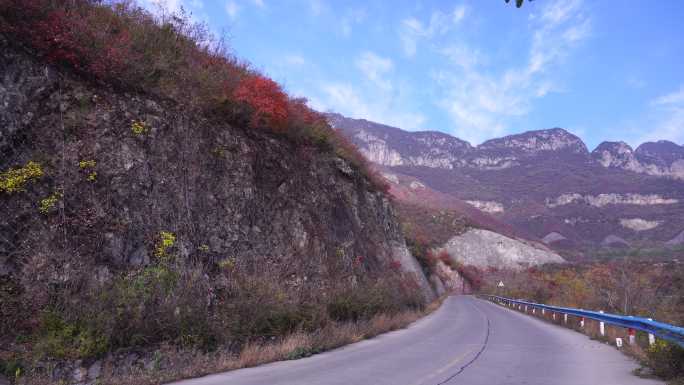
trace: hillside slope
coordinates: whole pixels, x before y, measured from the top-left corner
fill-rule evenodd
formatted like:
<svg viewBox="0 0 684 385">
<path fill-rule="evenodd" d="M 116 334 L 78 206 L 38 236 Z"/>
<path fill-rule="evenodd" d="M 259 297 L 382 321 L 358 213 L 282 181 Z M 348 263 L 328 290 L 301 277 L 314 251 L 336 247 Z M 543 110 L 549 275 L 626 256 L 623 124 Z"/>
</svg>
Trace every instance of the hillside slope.
<svg viewBox="0 0 684 385">
<path fill-rule="evenodd" d="M 364 320 L 376 314 L 390 314 L 421 307 L 435 296 L 421 268 L 409 252 L 390 201 L 359 166 L 342 155 L 344 150 L 320 141 L 313 143 L 277 130 L 268 130 L 205 113 L 182 101 L 142 93 L 90 78 L 63 65 L 55 65 L 14 39 L 0 34 L 0 283 L 0 344 L 7 346 L 21 340 L 16 350 L 28 363 L 37 360 L 93 360 L 119 348 L 142 349 L 163 344 L 202 349 L 223 348 L 235 353 L 248 341 L 274 339 L 300 330 L 314 331 L 334 322 Z M 56 381 L 72 373 L 58 365 L 50 376 Z M 110 12 L 105 8 L 91 8 L 98 12 Z M 5 352 L 0 357 L 4 369 Z"/>
</svg>

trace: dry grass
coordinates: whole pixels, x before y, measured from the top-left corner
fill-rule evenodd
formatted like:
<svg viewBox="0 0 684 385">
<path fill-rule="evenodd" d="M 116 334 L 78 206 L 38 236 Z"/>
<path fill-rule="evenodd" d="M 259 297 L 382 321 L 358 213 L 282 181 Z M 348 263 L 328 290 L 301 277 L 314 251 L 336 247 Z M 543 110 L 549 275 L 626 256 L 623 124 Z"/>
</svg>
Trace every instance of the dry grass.
<svg viewBox="0 0 684 385">
<path fill-rule="evenodd" d="M 246 344 L 238 356 L 228 350 L 220 350 L 210 353 L 204 353 L 194 350 L 182 350 L 170 345 L 164 345 L 155 353 L 161 358 L 159 367 L 154 366 L 137 368 L 125 374 L 116 374 L 116 362 L 104 362 L 103 367 L 103 375 L 97 383 L 103 385 L 156 385 L 178 380 L 260 365 L 276 361 L 300 358 L 377 336 L 384 333 L 404 328 L 439 308 L 445 297 L 441 297 L 430 304 L 422 311 L 406 311 L 391 315 L 381 314 L 367 320 L 332 323 L 322 329 L 312 333 L 296 332 L 281 339 L 270 342 L 253 342 Z M 52 383 L 48 378 L 26 377 L 20 380 L 19 384 L 46 385 Z"/>
</svg>

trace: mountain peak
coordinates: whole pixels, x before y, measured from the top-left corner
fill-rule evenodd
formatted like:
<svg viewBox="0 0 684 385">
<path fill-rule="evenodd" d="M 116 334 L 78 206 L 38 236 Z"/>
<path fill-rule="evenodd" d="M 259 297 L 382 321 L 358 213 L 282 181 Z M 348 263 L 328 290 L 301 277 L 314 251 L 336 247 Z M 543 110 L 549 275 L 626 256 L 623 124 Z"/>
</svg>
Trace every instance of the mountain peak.
<svg viewBox="0 0 684 385">
<path fill-rule="evenodd" d="M 527 153 L 535 153 L 543 151 L 548 151 L 569 150 L 575 153 L 588 153 L 586 146 L 580 138 L 562 128 L 553 128 L 548 129 L 528 131 L 520 134 L 511 135 L 496 139 L 488 140 L 477 147 L 484 150 L 503 149 L 512 149 L 521 150 Z"/>
<path fill-rule="evenodd" d="M 597 146 L 591 153 L 599 153 L 603 151 L 609 151 L 616 154 L 624 154 L 633 153 L 634 151 L 630 145 L 623 141 L 604 141 Z"/>
<path fill-rule="evenodd" d="M 610 141 L 604 141 L 592 151 L 591 156 L 604 167 L 614 167 L 632 170 L 633 172 L 641 168 L 634 156 L 634 149 L 626 143 L 622 141 L 618 141 L 614 142 Z"/>
<path fill-rule="evenodd" d="M 640 161 L 655 164 L 659 166 L 670 166 L 676 162 L 682 162 L 684 159 L 684 146 L 681 146 L 673 142 L 665 140 L 661 140 L 656 142 L 646 142 L 640 145 L 635 151 L 635 155 Z"/>
</svg>

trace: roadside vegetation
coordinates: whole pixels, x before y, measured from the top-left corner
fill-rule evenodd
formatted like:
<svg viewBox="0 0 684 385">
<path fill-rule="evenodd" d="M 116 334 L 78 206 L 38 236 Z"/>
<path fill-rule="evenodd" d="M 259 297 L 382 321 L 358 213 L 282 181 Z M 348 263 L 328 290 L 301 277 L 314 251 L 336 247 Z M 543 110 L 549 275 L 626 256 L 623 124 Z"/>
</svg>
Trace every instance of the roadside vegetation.
<svg viewBox="0 0 684 385">
<path fill-rule="evenodd" d="M 549 265 L 537 268 L 532 268 L 519 272 L 491 269 L 482 273 L 483 285 L 481 292 L 556 306 L 579 308 L 617 314 L 640 316 L 680 326 L 684 324 L 684 265 L 674 262 L 654 262 L 632 261 L 622 259 L 605 262 L 591 262 L 569 265 Z M 645 368 L 640 373 L 654 375 L 664 379 L 671 384 L 684 384 L 684 349 L 674 344 L 659 339 L 655 345 L 649 346 L 645 335 L 636 336 L 642 347 L 629 347 L 623 350 L 638 359 Z M 598 339 L 605 338 L 598 335 L 598 330 L 589 329 L 588 333 Z M 496 287 L 499 281 L 504 282 L 504 288 Z"/>
<path fill-rule="evenodd" d="M 426 311 L 425 300 L 412 275 L 403 273 L 395 261 L 380 262 L 373 256 L 346 255 L 342 245 L 326 245 L 326 260 L 313 261 L 303 253 L 301 260 L 286 266 L 263 255 L 247 262 L 234 256 L 215 253 L 207 243 L 191 247 L 173 227 L 140 235 L 149 261 L 132 266 L 122 266 L 98 259 L 102 244 L 93 233 L 78 239 L 79 249 L 66 249 L 61 257 L 31 251 L 30 259 L 20 260 L 23 275 L 36 279 L 28 284 L 11 275 L 0 275 L 0 372 L 15 384 L 80 382 L 74 373 L 84 368 L 97 368 L 100 383 L 151 383 L 253 365 L 279 359 L 299 358 L 407 325 Z M 384 191 L 387 184 L 372 171 L 355 147 L 328 125 L 324 117 L 306 106 L 306 100 L 290 97 L 280 86 L 233 56 L 223 41 L 213 38 L 202 25 L 181 14 L 152 14 L 127 1 L 102 2 L 94 0 L 0 0 L 0 37 L 18 49 L 104 89 L 144 95 L 147 100 L 161 100 L 184 111 L 186 116 L 200 115 L 250 133 L 290 142 L 299 147 L 304 158 L 310 149 L 345 159 L 370 181 L 372 190 Z M 63 219 L 94 229 L 92 214 L 74 220 L 64 208 L 65 191 L 56 188 L 44 193 L 30 207 L 46 229 L 65 226 Z M 55 177 L 42 169 L 46 164 L 27 162 L 0 171 L 0 198 L 8 200 L 35 186 L 37 180 Z M 88 196 L 96 196 L 93 191 L 104 178 L 101 160 L 88 155 L 76 159 L 78 174 L 88 186 Z M 143 141 L 154 127 L 134 116 L 125 132 Z M 46 230 L 35 234 L 44 245 L 52 241 Z M 302 265 L 318 263 L 326 266 L 305 271 Z M 213 155 L 219 158 L 224 150 L 218 147 Z M 20 221 L 30 220 L 22 211 Z M 94 246 L 93 253 L 83 245 Z"/>
<path fill-rule="evenodd" d="M 426 304 L 412 277 L 388 266 L 376 273 L 367 272 L 360 263 L 354 267 L 354 285 L 347 284 L 352 277 L 341 272 L 332 272 L 323 285 L 283 281 L 281 271 L 263 267 L 257 273 L 228 258 L 213 266 L 177 259 L 178 250 L 173 233 L 159 233 L 153 263 L 141 269 L 122 272 L 103 285 L 92 287 L 31 288 L 32 293 L 19 293 L 20 289 L 10 281 L 0 284 L 0 301 L 3 305 L 1 332 L 3 347 L 0 353 L 0 371 L 20 384 L 42 383 L 37 380 L 54 381 L 54 375 L 73 362 L 92 364 L 99 361 L 104 365 L 100 381 L 112 378 L 113 383 L 137 383 L 132 378 L 140 375 L 148 384 L 161 377 L 168 380 L 253 365 L 274 360 L 302 357 L 404 326 L 424 314 Z M 122 363 L 116 356 L 132 352 L 150 367 L 118 372 L 115 365 Z M 21 299 L 49 295 L 48 306 L 38 313 L 21 303 Z M 157 351 L 164 352 L 157 365 L 152 362 Z M 131 376 L 124 382 L 118 382 L 121 376 Z"/>
</svg>

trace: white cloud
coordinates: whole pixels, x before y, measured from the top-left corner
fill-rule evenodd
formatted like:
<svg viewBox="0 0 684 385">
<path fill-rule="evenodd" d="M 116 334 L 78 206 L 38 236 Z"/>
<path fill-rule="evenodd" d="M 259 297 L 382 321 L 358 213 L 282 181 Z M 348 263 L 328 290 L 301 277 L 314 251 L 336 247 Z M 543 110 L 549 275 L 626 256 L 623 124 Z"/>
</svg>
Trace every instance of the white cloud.
<svg viewBox="0 0 684 385">
<path fill-rule="evenodd" d="M 340 18 L 339 24 L 340 30 L 343 36 L 348 37 L 351 35 L 354 25 L 362 23 L 367 18 L 367 13 L 365 9 L 351 9 L 346 12 L 344 16 Z"/>
<path fill-rule="evenodd" d="M 465 69 L 469 69 L 482 64 L 487 61 L 483 54 L 478 50 L 472 48 L 464 44 L 458 44 L 456 43 L 437 49 L 437 52 L 448 58 L 453 63 Z"/>
<path fill-rule="evenodd" d="M 640 89 L 646 87 L 647 83 L 642 78 L 635 76 L 629 76 L 626 81 L 627 85 L 632 88 L 636 89 Z"/>
<path fill-rule="evenodd" d="M 670 93 L 659 97 L 654 100 L 652 104 L 657 105 L 664 106 L 672 108 L 684 108 L 684 85 L 681 85 L 679 90 Z"/>
<path fill-rule="evenodd" d="M 467 12 L 467 8 L 463 5 L 458 5 L 451 13 L 446 13 L 439 11 L 433 12 L 428 23 L 424 23 L 415 18 L 409 18 L 402 20 L 399 34 L 405 54 L 410 57 L 415 55 L 417 51 L 417 45 L 420 40 L 428 40 L 437 35 L 443 35 L 463 20 Z"/>
<path fill-rule="evenodd" d="M 454 23 L 460 23 L 464 18 L 466 14 L 466 7 L 463 5 L 458 5 L 454 10 L 452 14 Z"/>
<path fill-rule="evenodd" d="M 266 9 L 266 3 L 262 0 L 250 0 L 249 2 L 245 1 L 232 0 L 228 0 L 225 5 L 224 8 L 230 19 L 235 20 L 242 9 L 244 5 L 250 6 L 248 5 L 251 4 L 255 7 L 262 9 Z"/>
<path fill-rule="evenodd" d="M 325 5 L 322 0 L 309 0 L 309 6 L 311 13 L 315 16 L 319 16 L 324 10 L 326 6 Z"/>
<path fill-rule="evenodd" d="M 190 4 L 191 7 L 198 9 L 202 9 L 204 8 L 204 4 L 202 0 L 191 0 L 189 4 Z"/>
<path fill-rule="evenodd" d="M 328 81 L 317 79 L 310 84 L 310 92 L 303 93 L 309 96 L 309 105 L 316 109 L 324 111 L 334 111 L 353 118 L 365 119 L 410 130 L 423 129 L 427 118 L 421 113 L 416 112 L 415 99 L 412 94 L 412 88 L 405 82 L 391 80 L 395 66 L 391 59 L 370 51 L 366 51 L 359 54 L 354 63 L 359 71 L 357 80 L 345 82 L 339 81 Z"/>
<path fill-rule="evenodd" d="M 394 97 L 385 92 L 373 92 L 379 90 L 373 90 L 364 92 L 359 88 L 347 83 L 338 83 L 334 82 L 320 85 L 321 97 L 311 97 L 309 103 L 312 107 L 322 111 L 334 111 L 349 117 L 369 120 L 410 130 L 422 129 L 426 119 L 424 115 L 412 112 L 401 102 L 403 95 L 395 90 Z"/>
<path fill-rule="evenodd" d="M 289 55 L 285 55 L 284 59 L 285 63 L 291 66 L 299 67 L 304 65 L 305 63 L 306 65 L 306 61 L 301 55 L 295 54 L 287 54 Z"/>
<path fill-rule="evenodd" d="M 225 9 L 228 15 L 231 19 L 236 19 L 237 16 L 240 9 L 240 6 L 234 1 L 233 0 L 229 0 L 225 5 Z"/>
<path fill-rule="evenodd" d="M 384 75 L 393 70 L 394 65 L 391 59 L 381 57 L 374 53 L 366 50 L 356 61 L 356 66 L 367 78 L 377 86 L 388 91 L 392 89 L 392 82 L 384 77 Z"/>
<path fill-rule="evenodd" d="M 557 0 L 542 8 L 540 14 L 531 15 L 529 29 L 533 31 L 525 64 L 502 71 L 495 71 L 489 67 L 487 57 L 469 46 L 464 40 L 437 49 L 437 52 L 448 58 L 452 66 L 433 72 L 432 76 L 439 85 L 440 100 L 436 103 L 447 112 L 454 126 L 453 133 L 457 136 L 477 144 L 489 138 L 505 134 L 512 120 L 527 115 L 531 109 L 534 100 L 560 90 L 554 79 L 552 68 L 560 66 L 576 45 L 590 36 L 591 26 L 590 19 L 582 13 L 581 0 Z"/>
<path fill-rule="evenodd" d="M 653 100 L 650 104 L 652 109 L 651 114 L 652 118 L 649 124 L 650 128 L 649 133 L 640 137 L 639 142 L 662 140 L 668 140 L 682 144 L 684 143 L 684 84 L 682 84 L 679 89 L 670 93 L 661 96 Z"/>
</svg>

